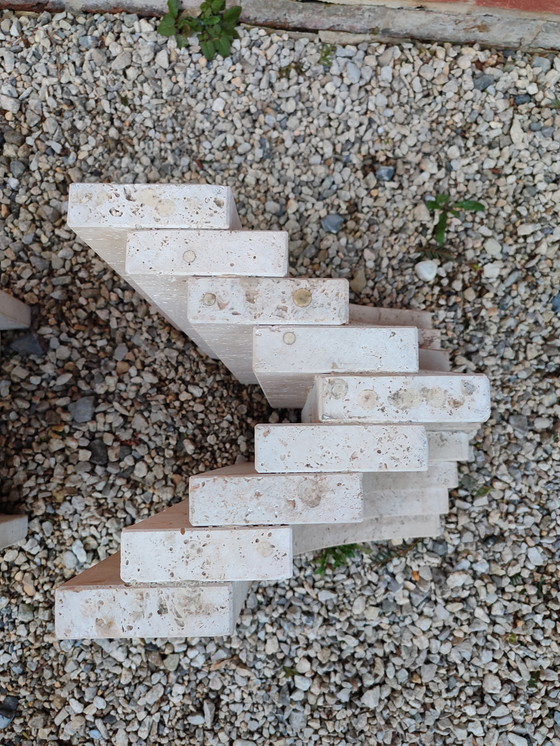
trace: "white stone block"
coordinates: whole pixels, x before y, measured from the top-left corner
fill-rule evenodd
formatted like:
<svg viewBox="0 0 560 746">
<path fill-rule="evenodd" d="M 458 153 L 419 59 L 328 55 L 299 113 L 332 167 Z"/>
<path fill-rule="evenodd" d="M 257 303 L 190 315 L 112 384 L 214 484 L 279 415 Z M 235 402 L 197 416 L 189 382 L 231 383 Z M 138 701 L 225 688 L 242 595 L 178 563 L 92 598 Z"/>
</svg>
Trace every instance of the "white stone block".
<svg viewBox="0 0 560 746">
<path fill-rule="evenodd" d="M 425 471 L 428 465 L 427 435 L 423 427 L 415 425 L 398 426 L 350 425 L 281 424 L 273 425 L 259 424 L 255 428 L 255 469 L 261 473 L 405 471 Z"/>
<path fill-rule="evenodd" d="M 387 327 L 343 326 L 331 327 L 293 326 L 255 327 L 253 334 L 253 366 L 255 374 L 271 406 L 279 407 L 302 408 L 315 375 L 336 372 L 418 372 L 418 330 L 413 327 L 395 329 Z"/>
<path fill-rule="evenodd" d="M 25 304 L 3 291 L 0 291 L 0 330 L 7 330 L 28 328 L 30 324 L 31 318 L 30 308 Z"/>
<path fill-rule="evenodd" d="M 129 232 L 135 230 L 162 229 L 238 229 L 240 225 L 235 206 L 232 190 L 228 187 L 203 185 L 100 184 L 71 184 L 69 193 L 67 224 L 116 271 L 121 275 L 125 274 L 126 239 Z"/>
<path fill-rule="evenodd" d="M 441 533 L 440 515 L 408 515 L 404 516 L 390 516 L 369 518 L 358 524 L 319 525 L 293 526 L 293 541 L 294 555 L 299 555 L 308 552 L 346 544 L 437 536 Z"/>
<path fill-rule="evenodd" d="M 295 325 L 342 325 L 348 320 L 348 281 L 343 279 L 257 278 L 194 278 L 189 280 L 188 307 L 188 321 L 219 358 L 242 383 L 258 383 L 252 367 L 253 326 L 286 324 Z"/>
<path fill-rule="evenodd" d="M 461 431 L 450 431 L 446 430 L 436 431 L 428 430 L 427 434 L 429 447 L 429 456 L 430 462 L 435 462 L 446 461 L 450 462 L 457 461 L 467 461 L 472 460 L 472 455 L 469 443 L 469 433 Z"/>
<path fill-rule="evenodd" d="M 363 484 L 364 492 L 380 492 L 388 490 L 428 489 L 430 488 L 445 487 L 449 489 L 457 488 L 459 479 L 457 463 L 441 461 L 429 463 L 428 469 L 422 472 L 380 473 L 367 473 L 363 475 Z"/>
<path fill-rule="evenodd" d="M 23 515 L 0 515 L 0 550 L 26 538 L 28 522 L 27 516 Z"/>
<path fill-rule="evenodd" d="M 410 374 L 406 375 L 317 376 L 302 413 L 302 420 L 306 422 L 361 422 L 370 424 L 393 423 L 463 423 L 484 422 L 490 415 L 490 390 L 488 377 L 481 375 L 470 375 L 456 374 L 438 375 Z"/>
<path fill-rule="evenodd" d="M 449 372 L 451 368 L 450 363 L 450 356 L 449 352 L 442 350 L 419 348 L 419 367 L 421 371 L 426 371 Z"/>
<path fill-rule="evenodd" d="M 377 517 L 417 515 L 430 515 L 447 513 L 449 509 L 449 493 L 447 488 L 443 487 L 416 488 L 375 491 L 370 491 L 364 484 L 365 514 L 365 520 Z"/>
<path fill-rule="evenodd" d="M 351 325 L 384 326 L 396 327 L 401 326 L 412 326 L 421 329 L 432 329 L 432 315 L 430 312 L 418 310 L 406 310 L 364 306 L 353 304 L 349 304 L 349 320 Z"/>
<path fill-rule="evenodd" d="M 292 576 L 291 529 L 286 526 L 265 527 L 261 526 L 213 528 L 194 527 L 190 524 L 188 499 L 124 530 L 121 537 L 121 578 L 128 583 L 148 583 L 197 581 L 207 582 L 284 579 Z"/>
<path fill-rule="evenodd" d="M 179 277 L 200 276 L 244 276 L 285 277 L 288 273 L 288 234 L 282 231 L 176 230 L 150 230 L 134 231 L 128 234 L 126 253 L 126 273 L 130 275 L 159 275 Z"/>
<path fill-rule="evenodd" d="M 234 634 L 236 621 L 251 583 L 199 583 L 159 585 L 126 585 L 119 577 L 120 557 L 116 554 L 72 579 L 57 589 L 55 597 L 55 631 L 57 639 L 85 639 L 146 637 L 157 638 L 220 636 Z"/>
<path fill-rule="evenodd" d="M 260 474 L 255 471 L 254 464 L 241 463 L 190 477 L 189 483 L 190 522 L 198 526 L 263 525 L 349 522 L 362 521 L 363 515 L 362 474 Z"/>
<path fill-rule="evenodd" d="M 187 281 L 182 278 L 167 279 L 146 277 L 139 284 L 134 277 L 127 275 L 125 265 L 127 236 L 130 231 L 154 229 L 239 229 L 240 225 L 231 189 L 227 187 L 200 185 L 164 185 L 72 184 L 70 188 L 67 220 L 69 227 L 141 295 L 154 305 L 167 320 L 189 336 L 206 354 L 215 357 L 211 349 L 188 323 L 185 313 L 179 311 L 186 299 Z"/>
</svg>

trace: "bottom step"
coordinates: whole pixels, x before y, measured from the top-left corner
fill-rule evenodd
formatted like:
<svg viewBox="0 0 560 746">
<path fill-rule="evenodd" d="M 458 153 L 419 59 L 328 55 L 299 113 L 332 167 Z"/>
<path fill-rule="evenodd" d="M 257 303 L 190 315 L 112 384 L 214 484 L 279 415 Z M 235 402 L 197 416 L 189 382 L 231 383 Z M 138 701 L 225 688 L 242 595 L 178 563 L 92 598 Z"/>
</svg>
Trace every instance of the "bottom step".
<svg viewBox="0 0 560 746">
<path fill-rule="evenodd" d="M 409 539 L 425 537 L 435 537 L 441 533 L 440 519 L 439 515 L 388 516 L 369 518 L 358 524 L 318 525 L 299 525 L 293 527 L 293 554 L 297 555 L 312 551 L 348 544 L 399 539 Z"/>
<path fill-rule="evenodd" d="M 26 515 L 0 515 L 0 550 L 26 538 L 28 521 Z"/>
<path fill-rule="evenodd" d="M 117 553 L 67 582 L 56 590 L 55 613 L 55 631 L 58 639 L 83 639 L 149 637 L 154 638 L 221 636 L 233 634 L 236 621 L 245 600 L 250 584 L 246 582 L 222 583 L 192 583 L 177 585 L 140 585 L 128 586 L 119 578 L 120 557 Z"/>
</svg>

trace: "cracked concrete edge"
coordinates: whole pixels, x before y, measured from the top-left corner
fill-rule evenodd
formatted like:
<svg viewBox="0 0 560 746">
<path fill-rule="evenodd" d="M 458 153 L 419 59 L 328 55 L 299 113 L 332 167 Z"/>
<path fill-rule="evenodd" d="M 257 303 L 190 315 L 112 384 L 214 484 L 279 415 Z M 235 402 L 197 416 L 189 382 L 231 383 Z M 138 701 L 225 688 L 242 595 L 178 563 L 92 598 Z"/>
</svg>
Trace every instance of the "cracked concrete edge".
<svg viewBox="0 0 560 746">
<path fill-rule="evenodd" d="M 335 4 L 319 2 L 298 2 L 293 0 L 239 0 L 243 8 L 241 19 L 243 24 L 283 31 L 317 34 L 322 42 L 336 44 L 356 44 L 366 41 L 390 42 L 413 41 L 467 44 L 477 44 L 487 47 L 533 50 L 560 50 L 560 20 L 506 11 L 485 12 L 478 8 L 457 12 L 456 7 L 448 11 L 432 9 L 373 5 Z M 166 0 L 0 0 L 0 10 L 28 11 L 117 13 L 124 12 L 147 16 L 161 16 L 166 10 Z M 197 10 L 201 0 L 183 0 L 182 6 L 188 13 Z"/>
</svg>

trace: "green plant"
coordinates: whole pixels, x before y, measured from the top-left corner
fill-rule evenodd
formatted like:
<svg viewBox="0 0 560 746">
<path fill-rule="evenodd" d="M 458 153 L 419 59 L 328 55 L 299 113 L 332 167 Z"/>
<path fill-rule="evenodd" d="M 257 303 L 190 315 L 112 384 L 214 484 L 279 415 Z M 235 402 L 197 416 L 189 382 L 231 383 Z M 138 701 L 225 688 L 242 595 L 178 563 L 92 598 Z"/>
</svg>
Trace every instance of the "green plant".
<svg viewBox="0 0 560 746">
<path fill-rule="evenodd" d="M 349 560 L 356 555 L 357 551 L 363 548 L 358 544 L 348 544 L 348 545 L 332 547 L 326 549 L 321 552 L 316 559 L 317 565 L 317 573 L 324 575 L 328 567 L 338 568 L 346 565 Z"/>
<path fill-rule="evenodd" d="M 560 109 L 560 98 L 556 98 L 550 103 L 550 107 L 554 109 Z"/>
<path fill-rule="evenodd" d="M 438 246 L 443 247 L 446 242 L 448 221 L 450 216 L 461 218 L 463 211 L 481 212 L 486 209 L 484 205 L 473 200 L 463 200 L 456 202 L 452 202 L 448 194 L 437 194 L 434 200 L 426 200 L 426 205 L 429 210 L 435 212 L 439 212 L 439 216 L 433 232 L 433 237 Z"/>
<path fill-rule="evenodd" d="M 218 54 L 225 58 L 230 54 L 232 41 L 240 36 L 234 28 L 238 23 L 241 12 L 241 6 L 234 6 L 225 10 L 225 0 L 204 0 L 200 6 L 199 16 L 192 17 L 180 12 L 180 0 L 167 0 L 168 12 L 163 17 L 158 28 L 159 33 L 165 36 L 174 36 L 178 47 L 183 48 L 187 45 L 189 36 L 197 35 L 203 55 L 210 61 Z"/>
<path fill-rule="evenodd" d="M 330 44 L 323 44 L 321 48 L 320 56 L 318 62 L 322 65 L 327 68 L 331 67 L 333 60 L 333 56 L 336 50 L 336 45 Z"/>
</svg>

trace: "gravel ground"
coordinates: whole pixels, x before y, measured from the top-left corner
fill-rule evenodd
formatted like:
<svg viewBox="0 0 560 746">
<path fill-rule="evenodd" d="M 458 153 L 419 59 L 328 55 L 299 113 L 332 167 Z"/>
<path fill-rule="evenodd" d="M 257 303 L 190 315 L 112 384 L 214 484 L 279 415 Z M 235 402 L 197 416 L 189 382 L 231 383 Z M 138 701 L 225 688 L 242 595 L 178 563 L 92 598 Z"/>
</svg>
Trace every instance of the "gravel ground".
<svg viewBox="0 0 560 746">
<path fill-rule="evenodd" d="M 131 16 L 7 14 L 0 20 L 2 191 L 1 286 L 33 306 L 33 334 L 4 334 L 1 392 L 2 501 L 30 515 L 29 539 L 1 554 L 0 740 L 4 744 L 333 744 L 451 744 L 523 746 L 560 745 L 558 590 L 559 453 L 558 444 L 560 165 L 560 58 L 448 45 L 325 47 L 311 40 L 245 30 L 231 58 L 207 64 L 195 46 L 181 52 L 155 32 L 156 22 Z M 464 467 L 442 538 L 418 543 L 386 562 L 379 545 L 356 556 L 349 566 L 319 575 L 311 558 L 300 559 L 291 582 L 255 585 L 232 640 L 56 642 L 53 636 L 53 588 L 117 549 L 121 528 L 185 496 L 188 476 L 251 454 L 253 424 L 287 415 L 270 411 L 258 389 L 238 385 L 220 364 L 207 359 L 165 323 L 65 227 L 66 192 L 70 181 L 206 182 L 232 185 L 245 227 L 289 230 L 294 274 L 349 277 L 357 302 L 432 309 L 453 353 L 455 369 L 487 373 L 493 383 L 494 415 L 476 439 L 476 461 Z M 422 200 L 437 192 L 483 201 L 489 209 L 450 226 L 452 260 L 441 264 L 435 281 L 426 284 L 415 276 L 416 251 L 426 243 L 432 223 Z"/>
</svg>

